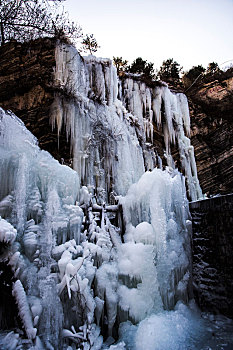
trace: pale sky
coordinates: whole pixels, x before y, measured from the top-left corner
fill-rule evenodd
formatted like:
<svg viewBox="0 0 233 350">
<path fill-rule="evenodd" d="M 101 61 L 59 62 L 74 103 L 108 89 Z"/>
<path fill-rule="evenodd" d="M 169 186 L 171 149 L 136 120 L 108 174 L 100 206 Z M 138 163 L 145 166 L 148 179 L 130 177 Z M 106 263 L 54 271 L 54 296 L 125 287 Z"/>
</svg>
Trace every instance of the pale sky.
<svg viewBox="0 0 233 350">
<path fill-rule="evenodd" d="M 232 60 L 228 65 L 233 62 L 233 0 L 113 0 L 66 0 L 64 4 L 65 9 L 70 13 L 70 17 L 81 25 L 84 33 L 93 34 L 101 48 L 97 51 L 96 56 L 112 58 L 114 56 L 121 56 L 130 62 L 139 57 L 154 63 L 155 68 L 159 68 L 164 60 L 172 58 L 187 70 L 193 66 L 201 64 L 206 67 L 208 63 L 215 61 L 220 65 L 225 61 Z"/>
</svg>

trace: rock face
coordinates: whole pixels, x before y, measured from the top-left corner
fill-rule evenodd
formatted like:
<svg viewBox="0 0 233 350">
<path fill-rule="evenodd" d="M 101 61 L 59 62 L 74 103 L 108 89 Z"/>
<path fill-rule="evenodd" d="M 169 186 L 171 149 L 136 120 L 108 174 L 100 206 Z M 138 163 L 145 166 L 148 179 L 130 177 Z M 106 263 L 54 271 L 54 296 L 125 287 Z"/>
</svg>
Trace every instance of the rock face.
<svg viewBox="0 0 233 350">
<path fill-rule="evenodd" d="M 190 203 L 190 209 L 193 219 L 193 276 L 195 297 L 202 310 L 220 313 L 232 318 L 233 316 L 233 298 L 232 300 L 233 288 L 232 276 L 233 272 L 233 257 L 232 253 L 233 245 L 233 195 L 227 195 L 201 201 Z"/>
<path fill-rule="evenodd" d="M 70 142 L 63 127 L 58 138 L 56 126 L 53 130 L 50 121 L 51 110 L 55 97 L 61 94 L 61 90 L 54 81 L 56 41 L 51 39 L 40 39 L 30 43 L 23 43 L 11 42 L 0 48 L 0 106 L 5 109 L 11 109 L 17 116 L 23 120 L 29 130 L 38 138 L 40 147 L 48 151 L 57 159 L 67 165 L 71 165 Z M 233 157 L 232 133 L 233 129 L 232 116 L 232 100 L 233 74 L 231 70 L 227 76 L 220 77 L 217 81 L 207 83 L 198 87 L 193 87 L 187 91 L 190 105 L 191 117 L 191 129 L 192 137 L 191 142 L 194 147 L 199 179 L 203 192 L 209 195 L 220 193 L 225 194 L 233 191 L 232 169 Z M 165 146 L 164 141 L 163 128 L 159 128 L 154 124 L 154 141 L 153 146 L 160 158 L 164 161 L 164 152 Z M 171 149 L 173 157 L 179 168 L 179 154 L 177 144 Z M 69 95 L 65 96 L 62 90 L 63 98 L 67 99 Z"/>
<path fill-rule="evenodd" d="M 218 194 L 225 194 L 233 192 L 233 179 L 232 175 L 233 169 L 233 139 L 232 135 L 233 131 L 233 69 L 219 76 L 218 80 L 206 83 L 187 91 L 190 109 L 192 135 L 191 139 L 194 147 L 199 179 L 203 192 L 209 195 Z"/>
<path fill-rule="evenodd" d="M 26 126 L 38 139 L 41 148 L 50 152 L 56 159 L 61 160 L 61 153 L 59 149 L 63 149 L 63 154 L 67 154 L 69 159 L 69 144 L 62 134 L 59 140 L 59 145 L 56 131 L 52 130 L 49 118 L 50 116 L 50 108 L 53 101 L 55 92 L 54 83 L 55 51 L 56 41 L 51 39 L 38 39 L 38 40 L 23 44 L 13 41 L 5 45 L 0 48 L 0 106 L 6 110 L 10 109 L 24 122 Z"/>
</svg>

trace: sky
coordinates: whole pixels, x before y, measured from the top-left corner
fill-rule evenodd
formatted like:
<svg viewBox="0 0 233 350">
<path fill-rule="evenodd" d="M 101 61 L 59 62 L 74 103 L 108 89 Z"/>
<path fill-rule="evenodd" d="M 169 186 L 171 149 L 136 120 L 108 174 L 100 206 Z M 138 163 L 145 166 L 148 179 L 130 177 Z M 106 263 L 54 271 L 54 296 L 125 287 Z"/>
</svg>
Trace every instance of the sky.
<svg viewBox="0 0 233 350">
<path fill-rule="evenodd" d="M 164 60 L 172 58 L 180 64 L 186 71 L 192 67 L 201 64 L 205 67 L 211 62 L 217 62 L 221 68 L 233 62 L 233 0 L 113 0 L 65 0 L 64 7 L 69 13 L 71 18 L 80 24 L 85 34 L 93 34 L 101 48 L 97 51 L 96 56 L 112 58 L 118 56 L 131 62 L 138 57 L 153 63 L 155 68 L 159 68 Z M 222 65 L 222 63 L 230 60 L 232 61 Z"/>
</svg>

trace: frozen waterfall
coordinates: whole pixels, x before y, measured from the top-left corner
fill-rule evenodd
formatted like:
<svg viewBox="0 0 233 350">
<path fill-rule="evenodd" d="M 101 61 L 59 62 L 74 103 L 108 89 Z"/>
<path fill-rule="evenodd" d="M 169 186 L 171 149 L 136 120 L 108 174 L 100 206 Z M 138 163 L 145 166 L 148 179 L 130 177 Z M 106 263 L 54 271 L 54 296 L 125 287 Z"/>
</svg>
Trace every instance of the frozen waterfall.
<svg viewBox="0 0 233 350">
<path fill-rule="evenodd" d="M 181 166 L 185 174 L 189 196 L 193 200 L 200 198 L 202 194 L 198 180 L 193 148 L 190 143 L 190 122 L 188 105 L 186 96 L 180 93 L 172 93 L 164 83 L 150 89 L 144 82 L 127 77 L 122 82 L 118 80 L 116 70 L 110 59 L 99 59 L 93 56 L 81 57 L 74 47 L 62 45 L 56 47 L 56 60 L 55 81 L 57 86 L 64 94 L 57 94 L 51 109 L 51 122 L 53 127 L 57 127 L 59 133 L 63 124 L 71 141 L 73 156 L 73 168 L 79 173 L 82 184 L 93 186 L 97 190 L 101 187 L 106 193 L 105 201 L 109 201 L 110 193 L 116 193 L 125 195 L 130 185 L 138 181 L 145 170 L 151 170 L 157 166 L 161 166 L 161 159 L 153 147 L 153 133 L 154 127 L 160 128 L 164 135 L 165 155 L 166 163 L 170 168 L 175 168 L 171 153 L 171 145 L 177 143 L 179 151 Z"/>
<path fill-rule="evenodd" d="M 190 240 L 191 228 L 186 191 L 186 184 L 191 199 L 202 196 L 197 177 L 193 148 L 189 139 L 189 118 L 187 101 L 185 95 L 172 93 L 165 85 L 148 88 L 143 82 L 127 77 L 120 83 L 110 60 L 88 57 L 82 58 L 73 47 L 62 45 L 56 48 L 56 63 L 55 78 L 57 90 L 51 110 L 51 124 L 60 134 L 63 123 L 72 146 L 73 169 L 61 164 L 39 148 L 36 139 L 16 116 L 0 108 L 0 265 L 4 287 L 12 296 L 11 325 L 9 321 L 2 322 L 5 333 L 0 334 L 0 345 L 3 349 L 66 350 L 130 349 L 135 350 L 180 350 L 184 344 L 190 349 L 201 349 L 201 343 L 211 334 L 192 301 Z M 165 156 L 167 163 L 162 166 L 160 158 L 153 148 L 154 127 L 161 127 L 164 133 Z M 185 177 L 175 169 L 170 147 L 177 142 Z M 7 314 L 9 308 L 0 299 L 0 318 Z M 6 286 L 6 278 L 10 278 L 11 283 Z"/>
</svg>

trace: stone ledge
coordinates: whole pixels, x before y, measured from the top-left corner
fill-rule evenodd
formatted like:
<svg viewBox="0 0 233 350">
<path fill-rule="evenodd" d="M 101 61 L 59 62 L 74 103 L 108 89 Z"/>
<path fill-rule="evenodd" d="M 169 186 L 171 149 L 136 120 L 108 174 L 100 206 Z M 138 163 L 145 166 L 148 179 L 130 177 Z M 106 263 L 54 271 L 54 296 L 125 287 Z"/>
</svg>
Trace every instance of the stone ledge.
<svg viewBox="0 0 233 350">
<path fill-rule="evenodd" d="M 191 202 L 190 201 L 189 206 L 191 211 L 195 209 L 207 210 L 216 206 L 218 206 L 222 207 L 224 203 L 225 204 L 228 203 L 233 203 L 233 193 L 225 195 L 223 195 L 205 199 L 197 201 Z"/>
</svg>

